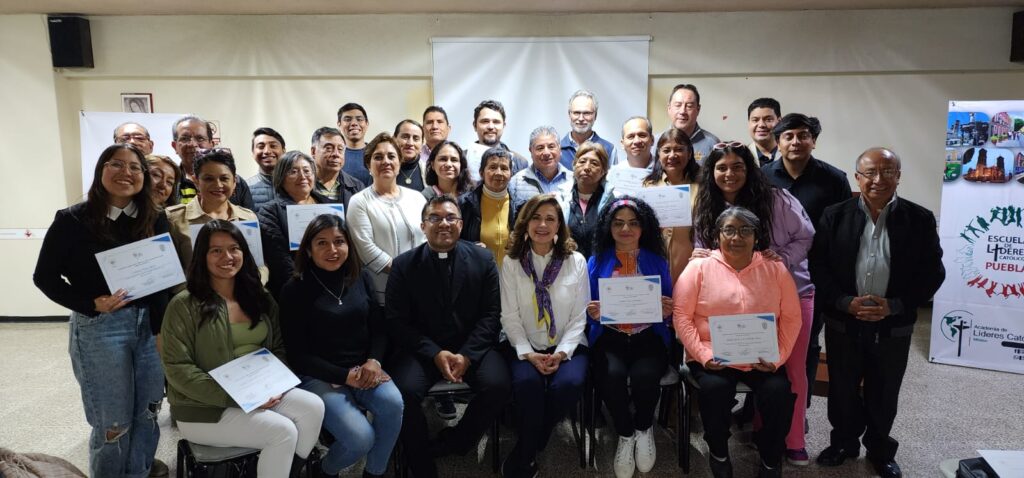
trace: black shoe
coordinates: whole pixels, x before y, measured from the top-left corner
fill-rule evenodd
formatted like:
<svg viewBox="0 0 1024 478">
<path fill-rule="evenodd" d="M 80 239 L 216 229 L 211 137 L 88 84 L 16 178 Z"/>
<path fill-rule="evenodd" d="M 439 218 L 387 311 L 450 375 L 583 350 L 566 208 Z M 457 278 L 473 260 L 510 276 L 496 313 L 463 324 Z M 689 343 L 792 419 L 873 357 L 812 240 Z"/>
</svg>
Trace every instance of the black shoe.
<svg viewBox="0 0 1024 478">
<path fill-rule="evenodd" d="M 525 465 L 519 464 L 517 448 L 512 450 L 514 451 L 508 455 L 501 465 L 500 471 L 502 478 L 536 478 L 538 475 L 538 467 L 535 461 Z"/>
<path fill-rule="evenodd" d="M 836 445 L 831 445 L 821 452 L 816 459 L 816 463 L 821 466 L 830 467 L 839 466 L 848 458 L 857 458 L 859 455 L 859 446 L 855 449 L 845 449 Z"/>
<path fill-rule="evenodd" d="M 782 467 L 781 461 L 779 464 L 772 468 L 768 468 L 762 463 L 759 467 L 758 478 L 782 478 L 781 466 Z"/>
<path fill-rule="evenodd" d="M 731 462 L 728 458 L 724 461 L 720 461 L 713 456 L 709 456 L 708 460 L 710 469 L 714 478 L 733 478 L 733 470 Z"/>
<path fill-rule="evenodd" d="M 869 454 L 867 458 L 875 470 L 881 478 L 901 478 L 902 474 L 899 465 L 892 459 L 881 459 L 873 457 Z"/>
<path fill-rule="evenodd" d="M 449 396 L 443 396 L 435 398 L 435 409 L 438 417 L 444 420 L 453 420 L 458 416 L 453 398 Z"/>
<path fill-rule="evenodd" d="M 167 478 L 169 475 L 169 468 L 165 463 L 158 459 L 154 459 L 150 469 L 149 478 Z"/>
</svg>

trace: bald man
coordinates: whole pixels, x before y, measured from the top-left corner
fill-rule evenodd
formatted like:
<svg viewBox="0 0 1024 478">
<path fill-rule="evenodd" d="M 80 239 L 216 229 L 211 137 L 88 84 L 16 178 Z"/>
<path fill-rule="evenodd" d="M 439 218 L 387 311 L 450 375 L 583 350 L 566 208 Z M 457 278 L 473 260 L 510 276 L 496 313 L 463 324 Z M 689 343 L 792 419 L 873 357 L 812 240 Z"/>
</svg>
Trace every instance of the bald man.
<svg viewBox="0 0 1024 478">
<path fill-rule="evenodd" d="M 917 308 L 927 303 L 946 277 L 933 212 L 895 194 L 901 175 L 901 161 L 893 151 L 883 148 L 871 148 L 862 153 L 855 162 L 855 175 L 862 195 L 826 208 L 819 222 L 810 258 L 810 266 L 826 325 L 825 335 L 829 376 L 828 417 L 832 427 L 830 444 L 815 460 L 821 466 L 839 466 L 847 459 L 859 456 L 861 442 L 866 447 L 868 460 L 882 478 L 902 477 L 901 470 L 895 460 L 898 442 L 889 435 L 896 416 L 899 391 L 906 368 Z M 857 390 L 863 379 L 863 397 Z"/>
</svg>

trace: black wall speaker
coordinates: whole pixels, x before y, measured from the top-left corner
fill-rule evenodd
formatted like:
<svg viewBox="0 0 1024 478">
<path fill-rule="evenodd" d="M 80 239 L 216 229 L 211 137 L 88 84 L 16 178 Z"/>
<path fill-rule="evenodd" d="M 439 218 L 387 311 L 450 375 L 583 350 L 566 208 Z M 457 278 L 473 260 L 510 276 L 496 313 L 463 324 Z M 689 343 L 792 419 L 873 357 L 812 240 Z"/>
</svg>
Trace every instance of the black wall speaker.
<svg viewBox="0 0 1024 478">
<path fill-rule="evenodd" d="M 90 26 L 89 21 L 83 17 L 50 15 L 48 19 L 49 34 L 53 67 L 63 67 L 94 68 Z"/>
<path fill-rule="evenodd" d="M 1014 13 L 1013 18 L 1011 45 L 1010 61 L 1015 62 L 1024 62 L 1024 11 Z"/>
</svg>

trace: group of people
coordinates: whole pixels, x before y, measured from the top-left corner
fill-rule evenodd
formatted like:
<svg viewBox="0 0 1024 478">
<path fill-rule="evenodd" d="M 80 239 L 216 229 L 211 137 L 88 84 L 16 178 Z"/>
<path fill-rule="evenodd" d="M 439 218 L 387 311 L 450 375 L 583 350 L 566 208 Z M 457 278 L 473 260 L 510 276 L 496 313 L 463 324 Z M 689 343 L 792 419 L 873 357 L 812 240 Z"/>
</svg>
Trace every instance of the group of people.
<svg viewBox="0 0 1024 478">
<path fill-rule="evenodd" d="M 364 476 L 383 476 L 397 442 L 414 477 L 438 476 L 435 458 L 469 452 L 506 405 L 515 407 L 516 444 L 501 465 L 505 477 L 533 477 L 553 429 L 580 399 L 588 373 L 618 437 L 613 469 L 618 478 L 652 470 L 656 460 L 653 427 L 661 377 L 683 357 L 699 387 L 699 406 L 713 476 L 732 477 L 728 438 L 737 382 L 751 386 L 757 418 L 758 476 L 780 476 L 783 462 L 806 466 L 805 421 L 823 326 L 828 350 L 830 441 L 816 462 L 832 467 L 860 454 L 861 441 L 880 476 L 901 476 L 891 431 L 916 312 L 945 278 L 933 213 L 895 194 L 901 174 L 900 158 L 888 148 L 868 148 L 852 164 L 861 195 L 853 199 L 845 172 L 812 156 L 821 128 L 817 119 L 796 112 L 782 116 L 777 100 L 758 98 L 747 108 L 752 143 L 723 142 L 697 125 L 701 99 L 695 85 L 675 86 L 666 107 L 673 125 L 655 139 L 649 118 L 631 117 L 622 124 L 622 157 L 593 131 L 598 100 L 584 89 L 569 98 L 571 132 L 560 138 L 552 126 L 537 127 L 530 135 L 529 160 L 501 143 L 506 111 L 497 100 L 482 101 L 473 113 L 478 142 L 464 147 L 450 141 L 447 113 L 438 105 L 364 142 L 370 120 L 363 106 L 349 102 L 338 110 L 337 126 L 316 129 L 308 153 L 286 149 L 284 137 L 268 126 L 254 130 L 250 149 L 260 173 L 240 181 L 231 150 L 211 147 L 208 123 L 190 115 L 174 123 L 172 144 L 181 162 L 153 154 L 148 131 L 138 123 L 121 124 L 98 160 L 85 201 L 58 212 L 44 240 L 33 280 L 49 298 L 71 310 L 70 353 L 90 426 L 90 468 L 92 476 L 160 476 L 167 467 L 153 458 L 160 432 L 155 423 L 165 392 L 181 436 L 198 444 L 260 448 L 259 477 L 299 476 L 323 430 L 334 439 L 314 472 L 331 477 L 365 458 Z M 187 278 L 183 285 L 140 298 L 107 287 L 94 254 L 169 231 Z M 246 414 L 210 375 L 212 369 L 263 347 L 298 374 L 302 384 Z M 712 317 L 753 313 L 775 315 L 779 360 L 745 364 L 725 363 L 713 353 L 709 325 Z M 602 319 L 599 279 L 630 276 L 659 276 L 661 321 L 618 325 Z M 475 393 L 457 424 L 430 435 L 421 402 L 437 382 L 466 383 Z M 690 185 L 693 225 L 661 228 L 656 210 L 632 193 L 644 187 Z M 297 247 L 288 237 L 288 205 L 343 203 L 345 217 L 323 214 L 308 224 Z M 255 257 L 236 221 L 259 220 L 263 257 Z"/>
</svg>

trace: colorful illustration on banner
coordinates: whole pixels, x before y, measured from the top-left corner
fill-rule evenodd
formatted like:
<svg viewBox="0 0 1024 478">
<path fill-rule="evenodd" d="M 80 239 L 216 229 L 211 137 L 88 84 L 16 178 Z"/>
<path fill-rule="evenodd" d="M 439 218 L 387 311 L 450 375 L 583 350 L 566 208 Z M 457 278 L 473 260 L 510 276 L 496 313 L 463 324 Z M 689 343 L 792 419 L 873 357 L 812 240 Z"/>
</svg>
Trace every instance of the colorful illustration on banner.
<svg viewBox="0 0 1024 478">
<path fill-rule="evenodd" d="M 986 213 L 977 215 L 961 228 L 956 249 L 957 261 L 960 267 L 960 275 L 968 287 L 982 290 L 989 299 L 1024 299 L 1024 227 L 1022 223 L 1024 208 L 1018 205 L 1006 205 L 992 204 Z"/>
<path fill-rule="evenodd" d="M 963 166 L 960 160 L 960 155 L 957 149 L 947 148 L 945 152 L 945 165 L 943 177 L 945 182 L 955 181 L 955 180 L 960 178 Z"/>
<path fill-rule="evenodd" d="M 1013 177 L 1013 170 L 1015 155 L 1010 150 L 998 148 L 981 147 L 979 148 L 970 148 L 963 152 L 961 158 L 963 177 L 967 181 L 983 183 L 995 183 L 999 184 L 1009 182 Z"/>
<path fill-rule="evenodd" d="M 978 112 L 950 112 L 948 116 L 946 138 L 946 147 L 962 147 L 980 146 L 984 145 L 989 138 L 990 119 L 987 114 Z"/>
</svg>

